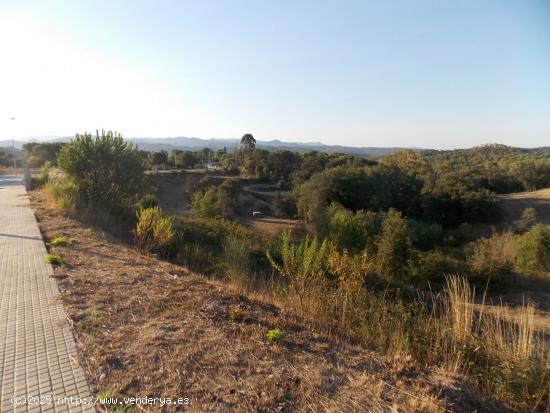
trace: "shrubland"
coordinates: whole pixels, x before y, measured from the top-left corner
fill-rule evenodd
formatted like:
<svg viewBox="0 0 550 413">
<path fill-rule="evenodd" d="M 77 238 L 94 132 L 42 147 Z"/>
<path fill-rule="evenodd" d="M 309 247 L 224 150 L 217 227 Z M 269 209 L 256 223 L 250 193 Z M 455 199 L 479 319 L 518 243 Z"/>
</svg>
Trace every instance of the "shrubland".
<svg viewBox="0 0 550 413">
<path fill-rule="evenodd" d="M 543 410 L 549 406 L 550 366 L 548 346 L 533 327 L 534 308 L 527 304 L 511 310 L 504 306 L 486 306 L 478 294 L 509 289 L 519 271 L 550 272 L 550 227 L 539 224 L 531 211 L 525 211 L 520 221 L 501 233 L 490 227 L 500 218 L 496 193 L 549 186 L 545 173 L 549 156 L 497 146 L 461 151 L 433 153 L 404 152 L 386 157 L 381 162 L 340 154 L 273 152 L 261 151 L 249 145 L 235 156 L 231 167 L 240 167 L 244 177 L 252 175 L 290 190 L 283 202 L 308 226 L 309 234 L 299 239 L 287 232 L 278 238 L 230 220 L 237 212 L 241 184 L 238 178 L 228 178 L 219 186 L 205 184 L 193 197 L 191 216 L 167 217 L 158 206 L 158 202 L 142 184 L 144 160 L 154 155 L 143 155 L 110 132 L 94 138 L 86 134 L 63 147 L 56 163 L 66 176 L 49 182 L 46 187 L 62 207 L 79 211 L 102 210 L 128 219 L 127 233 L 132 232 L 136 246 L 211 277 L 227 279 L 243 293 L 255 292 L 291 309 L 315 324 L 367 347 L 399 357 L 412 357 L 428 366 L 442 368 L 453 374 L 462 374 L 482 392 L 507 401 L 520 409 Z M 170 158 L 162 153 L 149 160 L 157 163 Z M 182 153 L 172 155 L 183 162 Z"/>
</svg>

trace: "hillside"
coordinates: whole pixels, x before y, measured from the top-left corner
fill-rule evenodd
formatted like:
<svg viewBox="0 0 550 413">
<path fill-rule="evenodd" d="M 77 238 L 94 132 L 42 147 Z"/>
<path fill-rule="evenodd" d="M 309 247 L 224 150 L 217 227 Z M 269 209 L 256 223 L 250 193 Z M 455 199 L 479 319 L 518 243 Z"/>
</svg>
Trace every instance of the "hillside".
<svg viewBox="0 0 550 413">
<path fill-rule="evenodd" d="M 76 332 L 80 360 L 95 394 L 139 396 L 161 394 L 167 397 L 188 397 L 191 401 L 186 411 L 301 411 L 438 412 L 507 411 L 503 407 L 484 399 L 457 378 L 451 378 L 436 370 L 430 371 L 408 357 L 388 358 L 346 343 L 259 296 L 247 297 L 227 288 L 227 284 L 207 280 L 183 268 L 140 254 L 99 231 L 88 229 L 59 211 L 40 193 L 33 193 L 33 206 L 46 240 L 59 236 L 76 238 L 76 244 L 53 248 L 53 253 L 61 255 L 64 265 L 55 270 L 65 307 Z M 266 332 L 278 327 L 283 331 L 282 340 L 271 342 L 266 339 Z M 173 406 L 164 411 L 176 411 Z"/>
</svg>

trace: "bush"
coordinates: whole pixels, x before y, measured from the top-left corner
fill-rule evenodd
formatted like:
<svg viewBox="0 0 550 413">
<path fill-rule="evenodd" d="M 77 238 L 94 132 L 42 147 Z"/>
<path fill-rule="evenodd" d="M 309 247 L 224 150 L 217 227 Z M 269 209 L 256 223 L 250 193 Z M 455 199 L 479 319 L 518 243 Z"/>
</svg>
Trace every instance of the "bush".
<svg viewBox="0 0 550 413">
<path fill-rule="evenodd" d="M 279 341 L 282 337 L 282 332 L 280 328 L 274 328 L 276 329 L 269 330 L 266 335 L 267 340 L 272 342 Z"/>
<path fill-rule="evenodd" d="M 517 267 L 523 270 L 540 271 L 550 271 L 550 226 L 538 224 L 526 233 L 520 236 L 518 243 Z"/>
<path fill-rule="evenodd" d="M 203 191 L 198 191 L 193 195 L 192 204 L 192 210 L 201 216 L 210 218 L 221 217 L 229 217 L 233 215 L 238 205 L 238 199 L 240 191 L 240 181 L 237 179 L 225 179 L 219 187 L 211 187 Z"/>
<path fill-rule="evenodd" d="M 399 212 L 394 209 L 390 209 L 386 214 L 382 223 L 382 233 L 379 240 L 376 261 L 377 273 L 381 276 L 387 279 L 396 279 L 402 281 L 406 281 L 411 278 L 412 273 L 411 266 L 413 258 L 412 243 L 412 232 L 406 220 Z"/>
<path fill-rule="evenodd" d="M 519 219 L 513 223 L 513 227 L 516 232 L 522 233 L 528 230 L 536 224 L 537 220 L 536 210 L 531 207 L 529 208 L 525 208 L 522 213 Z"/>
<path fill-rule="evenodd" d="M 102 131 L 100 136 L 98 132 L 95 137 L 87 133 L 80 135 L 64 146 L 59 154 L 58 165 L 67 175 L 69 181 L 73 186 L 77 199 L 77 207 L 82 208 L 109 210 L 118 210 L 134 205 L 141 195 L 144 188 L 144 165 L 141 157 L 136 147 L 125 142 L 120 134 Z"/>
<path fill-rule="evenodd" d="M 491 279 L 499 283 L 506 283 L 510 281 L 512 272 L 517 254 L 517 244 L 514 235 L 510 232 L 506 232 L 502 234 L 495 234 L 489 238 L 482 238 L 470 244 L 469 249 L 468 263 L 473 275 L 478 279 L 485 281 Z"/>
<path fill-rule="evenodd" d="M 28 189 L 32 190 L 44 187 L 48 183 L 50 170 L 51 170 L 51 162 L 47 160 L 40 169 L 39 176 L 37 177 L 31 177 L 30 183 L 28 185 Z"/>
<path fill-rule="evenodd" d="M 218 200 L 217 191 L 215 188 L 212 187 L 203 192 L 199 190 L 193 194 L 192 203 L 192 210 L 200 216 L 208 218 L 212 218 L 221 217 L 223 213 Z"/>
<path fill-rule="evenodd" d="M 409 224 L 413 232 L 413 242 L 416 248 L 423 250 L 428 250 L 433 248 L 441 242 L 442 238 L 443 230 L 441 224 L 435 223 L 429 223 L 413 219 L 409 219 Z"/>
<path fill-rule="evenodd" d="M 75 184 L 69 181 L 56 179 L 57 180 L 49 180 L 45 187 L 46 192 L 50 194 L 54 199 L 60 208 L 71 210 L 78 208 L 78 192 L 77 188 Z"/>
<path fill-rule="evenodd" d="M 145 194 L 139 201 L 137 205 L 137 209 L 145 209 L 149 208 L 158 207 L 159 205 L 159 201 L 157 197 L 153 194 Z"/>
<path fill-rule="evenodd" d="M 76 239 L 74 238 L 67 238 L 63 236 L 59 237 L 57 237 L 52 240 L 50 244 L 51 246 L 56 247 L 60 246 L 64 246 L 76 243 Z"/>
<path fill-rule="evenodd" d="M 45 258 L 46 262 L 51 264 L 54 265 L 62 265 L 62 261 L 60 257 L 58 255 L 48 254 Z"/>
<path fill-rule="evenodd" d="M 209 275 L 218 264 L 218 260 L 217 255 L 212 252 L 208 248 L 197 243 L 185 243 L 180 246 L 175 259 L 176 263 L 184 266 L 196 272 Z"/>
<path fill-rule="evenodd" d="M 416 277 L 419 282 L 430 282 L 443 283 L 445 280 L 445 276 L 453 274 L 465 275 L 468 271 L 468 267 L 463 261 L 447 255 L 440 251 L 427 251 L 419 254 L 419 261 L 416 270 Z"/>
<path fill-rule="evenodd" d="M 348 210 L 336 203 L 332 203 L 328 208 L 327 214 L 329 218 L 327 234 L 327 238 L 336 246 L 341 249 L 346 249 L 352 251 L 360 251 L 365 248 L 367 235 L 364 227 L 352 211 Z"/>
<path fill-rule="evenodd" d="M 149 252 L 158 251 L 172 241 L 174 234 L 172 219 L 163 215 L 159 207 L 143 209 L 137 212 L 137 222 L 135 230 L 133 232 L 134 241 L 139 250 Z"/>
<path fill-rule="evenodd" d="M 287 278 L 293 290 L 298 296 L 302 313 L 304 313 L 306 300 L 314 285 L 319 283 L 325 272 L 325 261 L 328 251 L 328 244 L 326 240 L 321 243 L 315 238 L 310 242 L 308 236 L 304 237 L 297 246 L 290 241 L 290 232 L 285 232 L 282 236 L 281 254 L 282 260 L 280 264 L 275 261 L 269 251 L 267 251 L 267 257 L 274 269 L 280 273 L 283 277 Z"/>
</svg>

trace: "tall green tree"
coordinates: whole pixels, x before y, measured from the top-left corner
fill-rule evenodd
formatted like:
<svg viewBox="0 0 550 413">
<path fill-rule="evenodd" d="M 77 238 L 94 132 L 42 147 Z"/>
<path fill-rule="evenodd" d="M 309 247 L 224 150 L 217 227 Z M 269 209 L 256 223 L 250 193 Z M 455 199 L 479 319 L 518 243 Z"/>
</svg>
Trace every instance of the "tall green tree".
<svg viewBox="0 0 550 413">
<path fill-rule="evenodd" d="M 387 279 L 395 279 L 405 281 L 409 279 L 411 272 L 411 264 L 413 256 L 412 249 L 412 242 L 413 234 L 405 218 L 396 210 L 391 207 L 385 215 L 382 224 L 382 233 L 380 237 L 376 259 L 376 265 L 378 274 Z"/>
<path fill-rule="evenodd" d="M 142 196 L 144 188 L 144 162 L 137 149 L 133 144 L 125 142 L 120 134 L 102 131 L 100 135 L 98 131 L 95 137 L 88 133 L 78 135 L 69 143 L 64 146 L 58 157 L 58 165 L 65 173 L 76 189 L 79 207 L 109 210 L 128 207 L 132 205 Z"/>
<path fill-rule="evenodd" d="M 255 149 L 256 144 L 256 140 L 251 133 L 247 133 L 242 136 L 240 143 L 241 147 L 241 148 L 247 152 L 250 152 Z"/>
</svg>

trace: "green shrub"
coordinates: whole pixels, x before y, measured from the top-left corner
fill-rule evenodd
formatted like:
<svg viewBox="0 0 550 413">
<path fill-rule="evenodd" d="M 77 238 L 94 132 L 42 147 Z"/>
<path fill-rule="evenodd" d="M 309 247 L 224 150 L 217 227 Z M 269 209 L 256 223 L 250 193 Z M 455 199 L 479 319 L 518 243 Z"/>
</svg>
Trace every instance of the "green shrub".
<svg viewBox="0 0 550 413">
<path fill-rule="evenodd" d="M 413 242 L 416 248 L 423 250 L 428 250 L 433 248 L 441 242 L 442 238 L 443 230 L 441 224 L 435 223 L 429 223 L 413 219 L 409 219 L 409 224 L 413 232 Z"/>
<path fill-rule="evenodd" d="M 377 273 L 381 276 L 387 279 L 395 279 L 403 281 L 410 279 L 412 274 L 411 267 L 413 258 L 412 243 L 412 232 L 405 218 L 396 209 L 390 209 L 386 214 L 382 223 L 382 233 L 379 240 L 376 261 Z"/>
<path fill-rule="evenodd" d="M 429 282 L 444 283 L 446 275 L 452 275 L 456 274 L 463 275 L 468 272 L 468 268 L 464 261 L 447 255 L 440 251 L 427 251 L 419 254 L 418 264 L 415 271 L 417 280 L 422 283 Z"/>
<path fill-rule="evenodd" d="M 150 194 L 145 194 L 139 201 L 137 205 L 137 209 L 144 209 L 156 207 L 160 206 L 158 198 L 153 194 L 148 193 Z"/>
<path fill-rule="evenodd" d="M 522 212 L 520 218 L 513 223 L 513 227 L 516 232 L 522 233 L 527 231 L 537 223 L 537 217 L 536 210 L 531 207 L 529 208 L 525 208 Z"/>
<path fill-rule="evenodd" d="M 510 281 L 517 254 L 517 244 L 514 235 L 510 232 L 506 232 L 501 234 L 495 234 L 489 238 L 482 238 L 474 242 L 469 245 L 468 263 L 472 273 L 476 278 L 484 281 L 492 279 L 501 285 Z"/>
<path fill-rule="evenodd" d="M 69 238 L 62 236 L 61 237 L 57 237 L 53 239 L 50 243 L 51 246 L 56 247 L 60 246 L 64 246 L 76 243 L 76 239 L 74 238 Z"/>
<path fill-rule="evenodd" d="M 57 179 L 53 180 L 49 180 L 45 187 L 46 192 L 50 194 L 54 199 L 59 207 L 69 210 L 73 210 L 79 207 L 79 200 L 78 195 L 77 188 L 75 184 L 69 181 L 61 179 Z"/>
<path fill-rule="evenodd" d="M 222 217 L 223 213 L 222 209 L 219 203 L 217 190 L 212 187 L 203 192 L 199 190 L 193 194 L 192 203 L 192 210 L 199 215 L 203 217 L 209 218 Z"/>
<path fill-rule="evenodd" d="M 218 217 L 229 217 L 234 214 L 238 206 L 238 199 L 240 192 L 240 180 L 228 178 L 224 180 L 219 187 L 210 187 L 203 191 L 200 190 L 194 193 L 192 200 L 192 210 L 196 213 L 203 217 L 213 218 Z M 208 178 L 206 177 L 206 185 L 208 182 Z"/>
<path fill-rule="evenodd" d="M 304 237 L 297 246 L 290 241 L 290 232 L 285 232 L 282 236 L 281 252 L 282 262 L 280 264 L 275 261 L 269 251 L 267 251 L 267 257 L 274 269 L 284 277 L 287 278 L 293 290 L 298 296 L 302 313 L 304 313 L 306 300 L 314 285 L 318 283 L 322 278 L 325 272 L 325 262 L 328 252 L 328 243 L 326 239 L 321 243 L 315 238 L 310 242 L 308 236 Z"/>
<path fill-rule="evenodd" d="M 137 212 L 137 222 L 136 227 L 133 232 L 134 241 L 137 247 L 142 251 L 152 252 L 157 251 L 171 242 L 174 236 L 173 223 L 172 219 L 163 215 L 159 207 L 155 207 L 141 210 Z"/>
<path fill-rule="evenodd" d="M 108 210 L 117 210 L 131 207 L 140 198 L 144 188 L 144 164 L 137 148 L 132 144 L 125 142 L 120 134 L 102 131 L 101 136 L 98 132 L 95 137 L 90 134 L 77 135 L 72 141 L 64 146 L 59 154 L 58 161 L 59 168 L 65 172 L 77 195 L 79 208 L 86 208 Z"/>
<path fill-rule="evenodd" d="M 274 328 L 276 329 L 269 330 L 266 335 L 267 340 L 273 342 L 279 341 L 282 337 L 282 330 L 279 328 Z"/>
<path fill-rule="evenodd" d="M 42 167 L 40 169 L 39 176 L 37 177 L 31 177 L 31 180 L 29 184 L 29 189 L 33 190 L 36 189 L 44 187 L 48 182 L 49 180 L 49 174 L 52 166 L 50 161 L 46 161 Z"/>
<path fill-rule="evenodd" d="M 328 220 L 327 238 L 336 246 L 341 249 L 346 249 L 350 251 L 359 251 L 363 250 L 366 244 L 367 233 L 362 223 L 353 212 L 336 203 L 332 203 L 328 208 L 327 212 Z"/>
<path fill-rule="evenodd" d="M 62 261 L 60 257 L 56 255 L 48 254 L 45 258 L 46 262 L 51 264 L 54 265 L 62 265 Z"/>
<path fill-rule="evenodd" d="M 180 246 L 175 259 L 176 263 L 184 266 L 196 272 L 208 275 L 212 272 L 212 270 L 218 266 L 219 260 L 216 254 L 209 250 L 209 247 L 202 246 L 198 243 L 184 243 Z"/>
<path fill-rule="evenodd" d="M 517 267 L 523 270 L 542 271 L 550 271 L 550 226 L 539 224 L 524 234 L 519 237 L 518 245 Z"/>
</svg>

